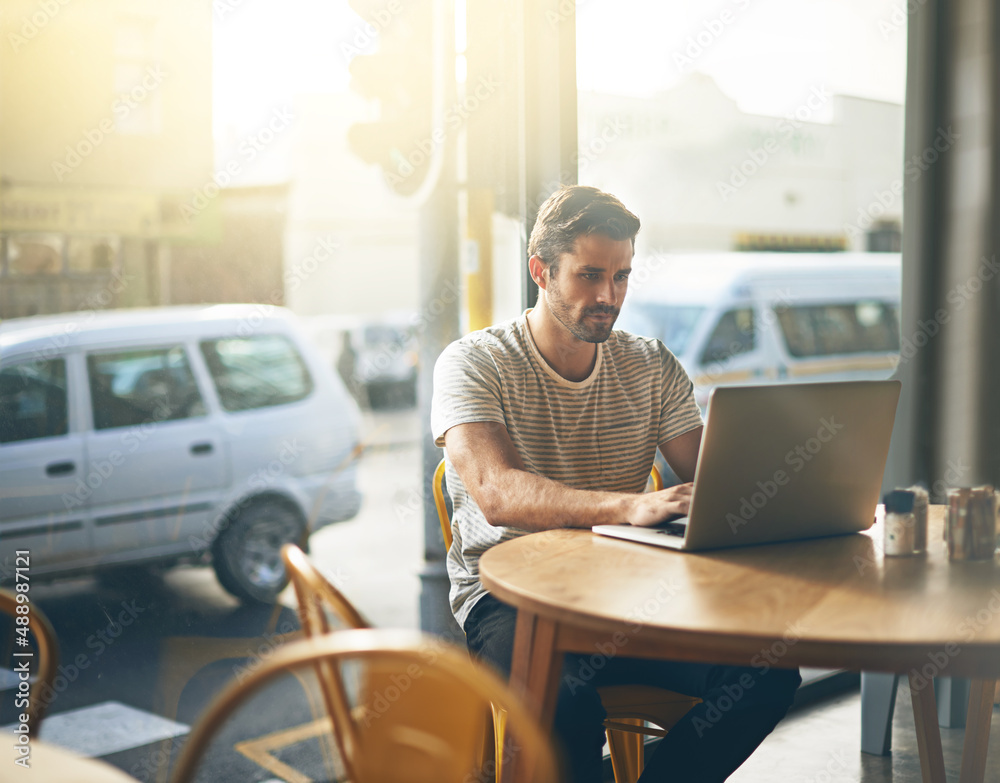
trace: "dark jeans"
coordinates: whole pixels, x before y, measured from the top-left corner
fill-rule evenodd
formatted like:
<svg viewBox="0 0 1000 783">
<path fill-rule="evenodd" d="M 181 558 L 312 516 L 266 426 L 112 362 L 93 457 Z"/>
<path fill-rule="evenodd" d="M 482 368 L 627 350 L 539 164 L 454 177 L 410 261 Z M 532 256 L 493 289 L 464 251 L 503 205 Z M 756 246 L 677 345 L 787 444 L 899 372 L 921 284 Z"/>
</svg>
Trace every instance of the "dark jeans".
<svg viewBox="0 0 1000 783">
<path fill-rule="evenodd" d="M 595 650 L 595 655 L 566 654 L 553 729 L 562 754 L 567 783 L 601 783 L 604 711 L 595 687 L 622 684 L 650 684 L 703 699 L 670 730 L 646 763 L 639 782 L 708 783 L 725 780 L 751 754 L 786 713 L 801 679 L 797 670 L 775 669 L 766 664 L 754 668 L 628 658 Z M 509 676 L 517 611 L 488 594 L 475 605 L 465 624 L 468 646 L 474 656 L 493 665 L 505 678 Z"/>
</svg>

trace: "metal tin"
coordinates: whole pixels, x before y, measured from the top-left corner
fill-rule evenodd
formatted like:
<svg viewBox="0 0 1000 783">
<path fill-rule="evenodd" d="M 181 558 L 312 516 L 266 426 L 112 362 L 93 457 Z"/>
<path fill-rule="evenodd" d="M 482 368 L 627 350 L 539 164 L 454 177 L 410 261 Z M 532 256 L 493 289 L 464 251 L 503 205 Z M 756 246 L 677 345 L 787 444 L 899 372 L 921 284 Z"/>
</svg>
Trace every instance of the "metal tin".
<svg viewBox="0 0 1000 783">
<path fill-rule="evenodd" d="M 990 484 L 972 489 L 972 505 L 970 518 L 971 526 L 971 553 L 970 558 L 975 560 L 992 559 L 996 549 L 996 538 L 997 506 L 995 490 Z"/>
<path fill-rule="evenodd" d="M 996 547 L 997 512 L 996 494 L 992 486 L 985 485 L 980 487 L 966 488 L 954 488 L 947 491 L 947 535 L 949 560 L 980 560 L 993 558 Z"/>
<path fill-rule="evenodd" d="M 947 505 L 947 515 L 946 534 L 950 561 L 968 559 L 967 550 L 968 550 L 967 541 L 969 502 L 971 492 L 970 488 L 951 488 L 946 491 Z"/>
<path fill-rule="evenodd" d="M 908 489 L 914 496 L 913 514 L 914 518 L 914 552 L 919 554 L 927 551 L 929 493 L 924 487 L 914 486 Z"/>
</svg>

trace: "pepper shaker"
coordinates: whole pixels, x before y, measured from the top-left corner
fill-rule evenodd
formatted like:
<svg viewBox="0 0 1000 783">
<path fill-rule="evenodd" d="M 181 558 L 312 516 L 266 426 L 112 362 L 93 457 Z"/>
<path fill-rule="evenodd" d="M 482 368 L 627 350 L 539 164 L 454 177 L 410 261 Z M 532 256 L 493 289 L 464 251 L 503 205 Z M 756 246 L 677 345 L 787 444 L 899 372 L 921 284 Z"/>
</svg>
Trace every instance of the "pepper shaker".
<svg viewBox="0 0 1000 783">
<path fill-rule="evenodd" d="M 885 556 L 909 556 L 916 553 L 916 526 L 914 514 L 914 492 L 908 490 L 896 489 L 884 496 L 885 511 L 884 524 L 884 545 L 883 550 Z"/>
</svg>

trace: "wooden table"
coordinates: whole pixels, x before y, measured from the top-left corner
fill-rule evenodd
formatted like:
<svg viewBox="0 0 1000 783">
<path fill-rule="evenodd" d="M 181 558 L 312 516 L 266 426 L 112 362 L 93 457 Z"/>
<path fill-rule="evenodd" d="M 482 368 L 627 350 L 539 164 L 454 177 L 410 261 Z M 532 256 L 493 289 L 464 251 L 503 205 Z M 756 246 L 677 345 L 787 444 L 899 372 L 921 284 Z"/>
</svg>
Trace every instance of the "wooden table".
<svg viewBox="0 0 1000 783">
<path fill-rule="evenodd" d="M 944 783 L 946 779 L 931 679 L 937 675 L 973 678 L 961 773 L 962 783 L 983 781 L 995 679 L 1000 679 L 1000 561 L 949 562 L 942 537 L 943 507 L 931 507 L 928 554 L 909 558 L 882 558 L 880 524 L 863 534 L 693 554 L 597 536 L 586 530 L 554 530 L 522 537 L 491 548 L 480 560 L 480 579 L 497 598 L 519 608 L 511 680 L 543 721 L 551 722 L 564 652 L 607 653 L 609 643 L 619 655 L 716 662 L 735 665 L 840 668 L 909 674 L 923 778 L 928 783 Z"/>
</svg>

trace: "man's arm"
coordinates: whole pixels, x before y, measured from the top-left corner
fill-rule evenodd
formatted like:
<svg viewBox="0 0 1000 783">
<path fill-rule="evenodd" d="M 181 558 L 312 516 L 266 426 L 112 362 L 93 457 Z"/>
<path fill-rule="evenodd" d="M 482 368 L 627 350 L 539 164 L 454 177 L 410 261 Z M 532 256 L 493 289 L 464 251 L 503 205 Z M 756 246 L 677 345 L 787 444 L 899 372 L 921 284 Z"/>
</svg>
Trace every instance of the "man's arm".
<svg viewBox="0 0 1000 783">
<path fill-rule="evenodd" d="M 659 449 L 675 474 L 684 482 L 692 482 L 694 478 L 704 426 L 700 426 L 659 445 Z"/>
<path fill-rule="evenodd" d="M 684 484 L 653 493 L 639 494 L 578 490 L 527 471 L 504 425 L 488 422 L 458 424 L 448 429 L 444 436 L 449 458 L 469 492 L 491 525 L 533 530 L 569 527 L 589 527 L 596 524 L 627 524 L 650 526 L 676 515 L 688 513 L 692 485 Z M 668 442 L 668 449 L 673 450 L 669 445 L 685 435 Z"/>
</svg>

